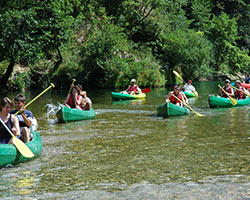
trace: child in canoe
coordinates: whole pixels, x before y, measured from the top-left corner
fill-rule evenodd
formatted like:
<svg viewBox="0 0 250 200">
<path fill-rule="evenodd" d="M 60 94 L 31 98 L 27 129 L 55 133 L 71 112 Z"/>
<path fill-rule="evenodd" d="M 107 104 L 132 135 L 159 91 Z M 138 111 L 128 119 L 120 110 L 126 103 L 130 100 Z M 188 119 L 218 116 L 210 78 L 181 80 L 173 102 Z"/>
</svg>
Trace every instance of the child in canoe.
<svg viewBox="0 0 250 200">
<path fill-rule="evenodd" d="M 6 129 L 2 123 L 6 123 L 5 124 L 8 128 L 16 137 L 20 138 L 21 136 L 18 118 L 14 115 L 9 113 L 11 111 L 13 106 L 12 102 L 8 97 L 4 97 L 0 102 L 0 117 L 1 121 L 0 126 L 0 144 L 13 144 L 13 139 L 9 132 Z"/>
<path fill-rule="evenodd" d="M 168 96 L 167 96 L 165 101 L 166 103 L 169 102 L 182 107 L 184 106 L 183 103 L 188 104 L 188 99 L 184 93 L 182 92 L 181 91 L 181 87 L 177 84 L 175 84 L 173 88 L 174 91 L 169 92 Z"/>
</svg>

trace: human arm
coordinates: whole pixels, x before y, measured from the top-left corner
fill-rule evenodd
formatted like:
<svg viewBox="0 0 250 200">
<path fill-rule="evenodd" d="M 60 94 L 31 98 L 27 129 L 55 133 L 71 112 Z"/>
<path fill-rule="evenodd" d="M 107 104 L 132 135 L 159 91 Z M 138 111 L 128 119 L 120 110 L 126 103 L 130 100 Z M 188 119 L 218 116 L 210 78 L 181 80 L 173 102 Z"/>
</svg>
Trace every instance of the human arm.
<svg viewBox="0 0 250 200">
<path fill-rule="evenodd" d="M 20 136 L 21 135 L 20 130 L 19 122 L 18 118 L 14 115 L 12 113 L 12 116 L 11 116 L 13 128 L 11 130 L 15 136 Z"/>
<path fill-rule="evenodd" d="M 24 113 L 25 109 L 26 110 L 24 106 L 22 108 L 21 106 L 20 113 L 21 115 L 24 121 L 24 122 L 28 127 L 28 128 L 32 126 L 32 120 L 30 119 L 34 116 L 30 113 L 29 115 L 31 116 L 26 116 Z"/>
</svg>

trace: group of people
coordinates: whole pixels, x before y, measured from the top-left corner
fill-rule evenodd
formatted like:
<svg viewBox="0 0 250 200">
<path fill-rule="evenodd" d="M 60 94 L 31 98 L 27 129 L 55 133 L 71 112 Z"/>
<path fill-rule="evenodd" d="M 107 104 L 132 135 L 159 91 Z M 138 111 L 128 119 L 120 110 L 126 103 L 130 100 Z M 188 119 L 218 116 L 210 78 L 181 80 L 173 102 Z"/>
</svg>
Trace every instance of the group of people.
<svg viewBox="0 0 250 200">
<path fill-rule="evenodd" d="M 185 104 L 188 105 L 188 99 L 184 92 L 182 91 L 189 93 L 194 93 L 196 90 L 194 86 L 192 84 L 192 80 L 188 80 L 188 81 L 183 87 L 182 89 L 179 84 L 175 84 L 173 87 L 173 91 L 169 92 L 165 100 L 166 103 L 169 102 L 177 105 L 183 107 Z"/>
<path fill-rule="evenodd" d="M 71 88 L 70 93 L 66 98 L 64 102 L 64 105 L 70 108 L 85 110 L 90 110 L 92 106 L 92 102 L 90 98 L 88 97 L 87 96 L 87 92 L 85 91 L 83 91 L 82 85 L 79 84 L 75 86 L 73 85 L 71 85 Z"/>
<path fill-rule="evenodd" d="M 228 98 L 229 96 L 239 100 L 241 99 L 245 99 L 248 94 L 249 96 L 249 91 L 245 88 L 241 86 L 241 82 L 240 80 L 236 80 L 235 83 L 235 89 L 230 85 L 230 81 L 231 80 L 227 79 L 226 78 L 224 86 L 220 88 L 219 93 L 221 97 L 223 97 Z"/>
<path fill-rule="evenodd" d="M 4 122 L 7 127 L 16 137 L 20 139 L 24 142 L 28 142 L 31 140 L 32 136 L 31 132 L 35 130 L 37 127 L 37 122 L 32 112 L 26 109 L 25 108 L 26 101 L 25 100 L 25 96 L 21 94 L 18 94 L 14 99 L 15 110 L 13 110 L 13 105 L 12 100 L 7 97 L 2 98 L 0 102 L 0 118 L 2 122 L 2 123 L 0 123 L 0 144 L 13 144 L 13 139 L 10 134 L 9 132 L 3 124 Z"/>
</svg>

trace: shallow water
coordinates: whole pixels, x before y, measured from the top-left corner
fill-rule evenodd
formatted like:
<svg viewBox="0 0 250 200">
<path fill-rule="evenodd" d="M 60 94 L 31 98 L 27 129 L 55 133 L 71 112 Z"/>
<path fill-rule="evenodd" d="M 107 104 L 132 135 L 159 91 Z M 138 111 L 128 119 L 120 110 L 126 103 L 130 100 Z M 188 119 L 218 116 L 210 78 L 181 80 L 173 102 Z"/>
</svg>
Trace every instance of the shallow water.
<svg viewBox="0 0 250 200">
<path fill-rule="evenodd" d="M 164 119 L 155 116 L 157 106 L 164 102 L 168 89 L 152 89 L 145 101 L 112 102 L 110 90 L 93 90 L 87 92 L 93 101 L 97 115 L 94 120 L 76 122 L 61 124 L 52 124 L 47 121 L 47 104 L 55 104 L 63 101 L 67 91 L 51 90 L 28 107 L 37 118 L 39 123 L 39 132 L 43 141 L 43 151 L 40 157 L 29 162 L 0 169 L 0 199 L 7 199 L 155 199 L 250 199 L 250 134 L 249 130 L 250 106 L 221 109 L 210 109 L 208 105 L 208 94 L 214 94 L 218 92 L 217 82 L 204 82 L 202 83 L 194 83 L 199 93 L 199 99 L 190 99 L 190 103 L 194 110 L 205 115 L 204 117 L 199 117 L 192 113 L 186 116 Z M 28 91 L 26 94 L 28 101 L 37 95 L 40 91 Z M 10 98 L 16 94 L 9 94 Z"/>
</svg>

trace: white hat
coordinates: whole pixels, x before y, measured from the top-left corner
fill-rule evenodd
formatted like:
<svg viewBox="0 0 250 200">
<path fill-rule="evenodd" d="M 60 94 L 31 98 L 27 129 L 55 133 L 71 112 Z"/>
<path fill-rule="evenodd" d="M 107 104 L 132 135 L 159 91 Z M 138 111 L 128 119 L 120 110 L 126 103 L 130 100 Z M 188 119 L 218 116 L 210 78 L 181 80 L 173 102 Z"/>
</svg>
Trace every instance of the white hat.
<svg viewBox="0 0 250 200">
<path fill-rule="evenodd" d="M 136 80 L 134 79 L 132 79 L 131 82 L 136 82 Z"/>
</svg>

